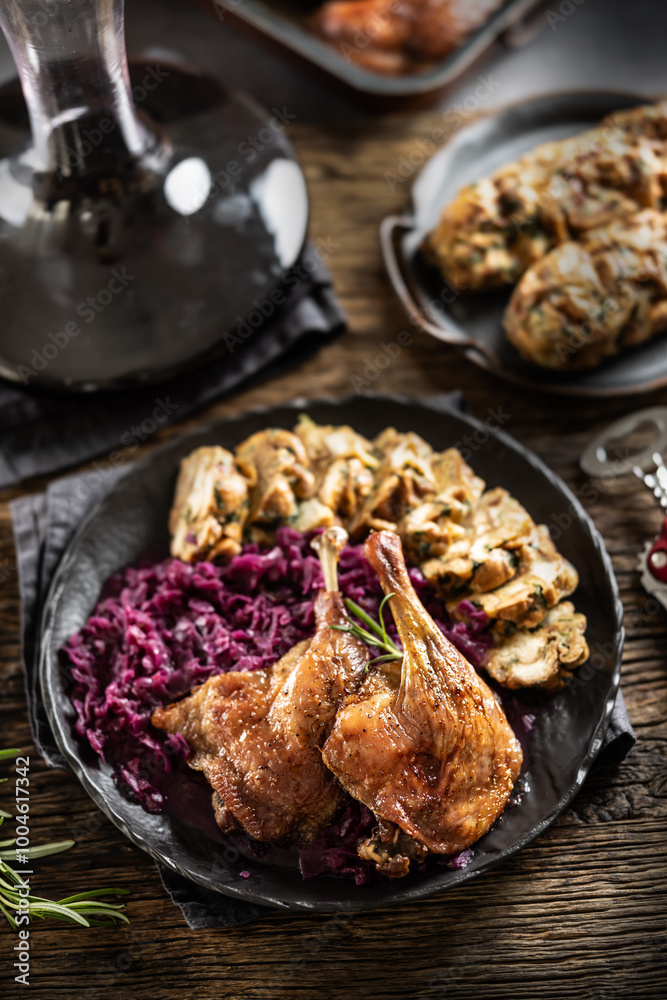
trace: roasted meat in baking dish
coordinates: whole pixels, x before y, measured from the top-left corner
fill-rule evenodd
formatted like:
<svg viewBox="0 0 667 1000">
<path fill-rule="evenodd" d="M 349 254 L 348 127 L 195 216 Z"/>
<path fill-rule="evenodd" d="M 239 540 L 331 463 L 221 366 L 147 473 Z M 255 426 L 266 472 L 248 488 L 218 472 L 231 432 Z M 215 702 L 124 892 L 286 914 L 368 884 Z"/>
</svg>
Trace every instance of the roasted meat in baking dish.
<svg viewBox="0 0 667 1000">
<path fill-rule="evenodd" d="M 667 329 L 667 214 L 648 209 L 590 231 L 581 241 L 564 243 L 554 249 L 526 272 L 512 294 L 504 322 L 508 337 L 525 360 L 553 369 L 581 369 L 593 367 L 623 349 L 640 344 Z"/>
<path fill-rule="evenodd" d="M 321 747 L 331 731 L 337 709 L 361 681 L 369 658 L 364 644 L 349 633 L 331 627 L 347 625 L 346 610 L 336 582 L 336 558 L 347 536 L 341 528 L 330 528 L 317 540 L 325 578 L 325 587 L 315 601 L 316 632 L 311 640 L 298 644 L 270 669 L 228 672 L 211 678 L 184 700 L 155 711 L 151 719 L 157 728 L 182 735 L 190 748 L 189 766 L 203 772 L 214 790 L 213 803 L 217 822 L 224 832 L 242 829 L 261 841 L 309 843 L 331 821 L 343 802 L 343 791 L 322 761 Z"/>
<path fill-rule="evenodd" d="M 347 792 L 372 810 L 380 822 L 377 833 L 360 847 L 360 855 L 375 861 L 379 869 L 390 876 L 406 875 L 411 859 L 421 860 L 427 852 L 449 855 L 464 850 L 481 837 L 503 812 L 521 768 L 522 752 L 498 699 L 456 648 L 446 639 L 418 599 L 407 572 L 398 535 L 383 530 L 368 537 L 363 552 L 379 578 L 388 600 L 404 650 L 400 670 L 392 665 L 375 669 L 358 691 L 349 696 L 336 715 L 334 726 L 323 748 L 323 759 Z"/>
<path fill-rule="evenodd" d="M 313 15 L 312 22 L 317 33 L 336 46 L 347 61 L 356 63 L 376 72 L 397 75 L 410 72 L 441 59 L 458 47 L 501 6 L 504 0 L 329 0 Z"/>
</svg>

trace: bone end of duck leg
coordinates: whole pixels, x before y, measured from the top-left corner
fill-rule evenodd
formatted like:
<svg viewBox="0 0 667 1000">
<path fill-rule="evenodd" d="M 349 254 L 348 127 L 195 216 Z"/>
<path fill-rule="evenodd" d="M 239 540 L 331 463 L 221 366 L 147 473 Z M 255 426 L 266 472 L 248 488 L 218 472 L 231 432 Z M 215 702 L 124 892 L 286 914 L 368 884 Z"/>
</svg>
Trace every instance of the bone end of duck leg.
<svg viewBox="0 0 667 1000">
<path fill-rule="evenodd" d="M 321 562 L 324 578 L 326 592 L 332 592 L 338 591 L 337 569 L 338 557 L 348 541 L 347 533 L 341 526 L 333 526 L 328 528 L 311 542 L 311 546 L 316 552 Z"/>
<path fill-rule="evenodd" d="M 406 567 L 400 537 L 394 531 L 383 530 L 372 533 L 365 541 L 363 551 L 364 556 L 376 573 L 386 593 L 397 590 L 412 592 L 413 588 Z"/>
</svg>

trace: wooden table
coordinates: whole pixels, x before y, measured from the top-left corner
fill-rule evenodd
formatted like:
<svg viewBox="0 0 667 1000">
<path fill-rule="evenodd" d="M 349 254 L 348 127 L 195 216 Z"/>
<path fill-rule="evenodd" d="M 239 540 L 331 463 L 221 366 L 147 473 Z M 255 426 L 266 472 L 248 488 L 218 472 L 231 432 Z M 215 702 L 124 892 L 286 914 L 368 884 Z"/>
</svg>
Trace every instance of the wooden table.
<svg viewBox="0 0 667 1000">
<path fill-rule="evenodd" d="M 66 998 L 275 1000 L 291 996 L 329 1000 L 409 998 L 585 998 L 664 997 L 667 896 L 665 890 L 667 791 L 665 764 L 667 669 L 667 613 L 653 610 L 640 586 L 636 566 L 639 549 L 662 520 L 657 507 L 631 476 L 609 484 L 589 508 L 612 555 L 627 613 L 628 638 L 624 658 L 624 692 L 639 742 L 625 763 L 589 779 L 574 803 L 547 832 L 499 869 L 453 891 L 409 906 L 342 917 L 268 914 L 253 924 L 231 931 L 191 932 L 164 894 L 153 861 L 130 843 L 100 814 L 72 775 L 46 770 L 31 745 L 19 656 L 19 607 L 8 501 L 17 495 L 43 489 L 46 481 L 33 481 L 0 496 L 0 746 L 19 746 L 31 754 L 32 832 L 38 842 L 76 836 L 77 846 L 65 855 L 39 862 L 37 891 L 53 898 L 107 884 L 129 888 L 130 928 L 85 931 L 50 922 L 32 928 L 32 995 L 45 999 Z M 201 420 L 303 395 L 350 393 L 352 374 L 362 378 L 369 361 L 408 327 L 384 276 L 376 239 L 379 219 L 404 206 L 408 182 L 391 190 L 384 177 L 441 123 L 441 116 L 431 112 L 415 119 L 383 120 L 339 127 L 298 124 L 292 133 L 304 164 L 312 198 L 312 235 L 333 250 L 328 260 L 351 330 L 298 370 L 211 407 L 207 412 L 161 434 L 141 452 Z M 510 416 L 504 428 L 535 451 L 579 493 L 584 483 L 576 460 L 593 432 L 615 417 L 636 408 L 667 401 L 667 390 L 641 399 L 585 403 L 515 389 L 479 371 L 453 351 L 412 329 L 413 341 L 368 387 L 418 396 L 459 387 L 478 418 L 499 407 Z M 1 996 L 19 995 L 11 967 L 14 936 L 3 930 Z"/>
</svg>

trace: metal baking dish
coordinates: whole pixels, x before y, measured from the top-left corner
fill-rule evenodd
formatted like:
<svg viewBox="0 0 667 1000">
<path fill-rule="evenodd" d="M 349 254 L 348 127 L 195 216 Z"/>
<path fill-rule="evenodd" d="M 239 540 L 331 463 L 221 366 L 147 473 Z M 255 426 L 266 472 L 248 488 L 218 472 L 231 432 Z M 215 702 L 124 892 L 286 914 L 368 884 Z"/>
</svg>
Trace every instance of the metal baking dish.
<svg viewBox="0 0 667 1000">
<path fill-rule="evenodd" d="M 273 0 L 272 4 L 259 0 L 208 0 L 196 0 L 222 19 L 227 18 L 285 49 L 298 58 L 311 64 L 349 87 L 372 98 L 427 102 L 433 100 L 458 80 L 469 67 L 487 53 L 499 40 L 511 47 L 518 47 L 531 40 L 544 22 L 543 11 L 547 5 L 544 0 L 509 0 L 458 49 L 446 57 L 436 66 L 425 71 L 403 76 L 391 76 L 374 72 L 346 60 L 341 51 L 318 38 L 308 26 L 308 18 L 318 5 L 305 6 L 296 0 Z"/>
</svg>

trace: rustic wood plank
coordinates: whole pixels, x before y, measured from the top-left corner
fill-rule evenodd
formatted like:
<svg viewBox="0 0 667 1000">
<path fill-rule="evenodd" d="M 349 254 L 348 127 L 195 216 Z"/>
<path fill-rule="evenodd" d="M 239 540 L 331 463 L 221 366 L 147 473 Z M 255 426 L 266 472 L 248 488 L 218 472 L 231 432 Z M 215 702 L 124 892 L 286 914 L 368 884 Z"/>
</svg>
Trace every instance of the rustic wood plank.
<svg viewBox="0 0 667 1000">
<path fill-rule="evenodd" d="M 537 452 L 579 494 L 604 535 L 618 575 L 628 626 L 623 679 L 629 712 L 641 740 L 624 764 L 592 775 L 571 807 L 538 839 L 496 871 L 444 895 L 412 905 L 351 916 L 268 914 L 254 924 L 222 932 L 191 932 L 165 896 L 154 865 L 98 812 L 73 776 L 47 770 L 31 746 L 20 667 L 19 607 L 8 501 L 43 488 L 48 480 L 37 479 L 0 495 L 0 743 L 32 750 L 33 810 L 36 840 L 75 836 L 76 850 L 38 864 L 38 891 L 56 896 L 106 883 L 130 888 L 131 928 L 83 931 L 49 923 L 33 927 L 33 987 L 38 997 L 157 1000 L 196 996 L 204 1000 L 277 1000 L 286 997 L 331 999 L 413 997 L 428 1000 L 557 997 L 587 1000 L 664 996 L 667 942 L 666 862 L 667 617 L 641 590 L 636 565 L 639 548 L 660 523 L 661 513 L 632 477 L 598 485 L 592 501 L 576 459 L 594 431 L 629 409 L 667 401 L 665 390 L 634 400 L 580 402 L 514 389 L 479 370 L 455 352 L 413 329 L 413 344 L 371 382 L 369 389 L 418 396 L 460 387 L 472 412 L 482 418 L 499 406 L 510 415 L 503 428 Z M 351 374 L 362 377 L 369 360 L 408 326 L 383 273 L 377 241 L 378 220 L 403 208 L 410 180 L 391 185 L 384 179 L 442 124 L 442 115 L 431 114 L 337 126 L 299 123 L 291 130 L 305 167 L 312 198 L 312 237 L 333 248 L 328 260 L 351 330 L 295 371 L 212 406 L 207 411 L 162 432 L 139 449 L 140 457 L 174 434 L 205 419 L 306 394 L 343 395 L 352 392 Z M 12 996 L 10 949 L 3 948 L 0 981 Z"/>
</svg>

